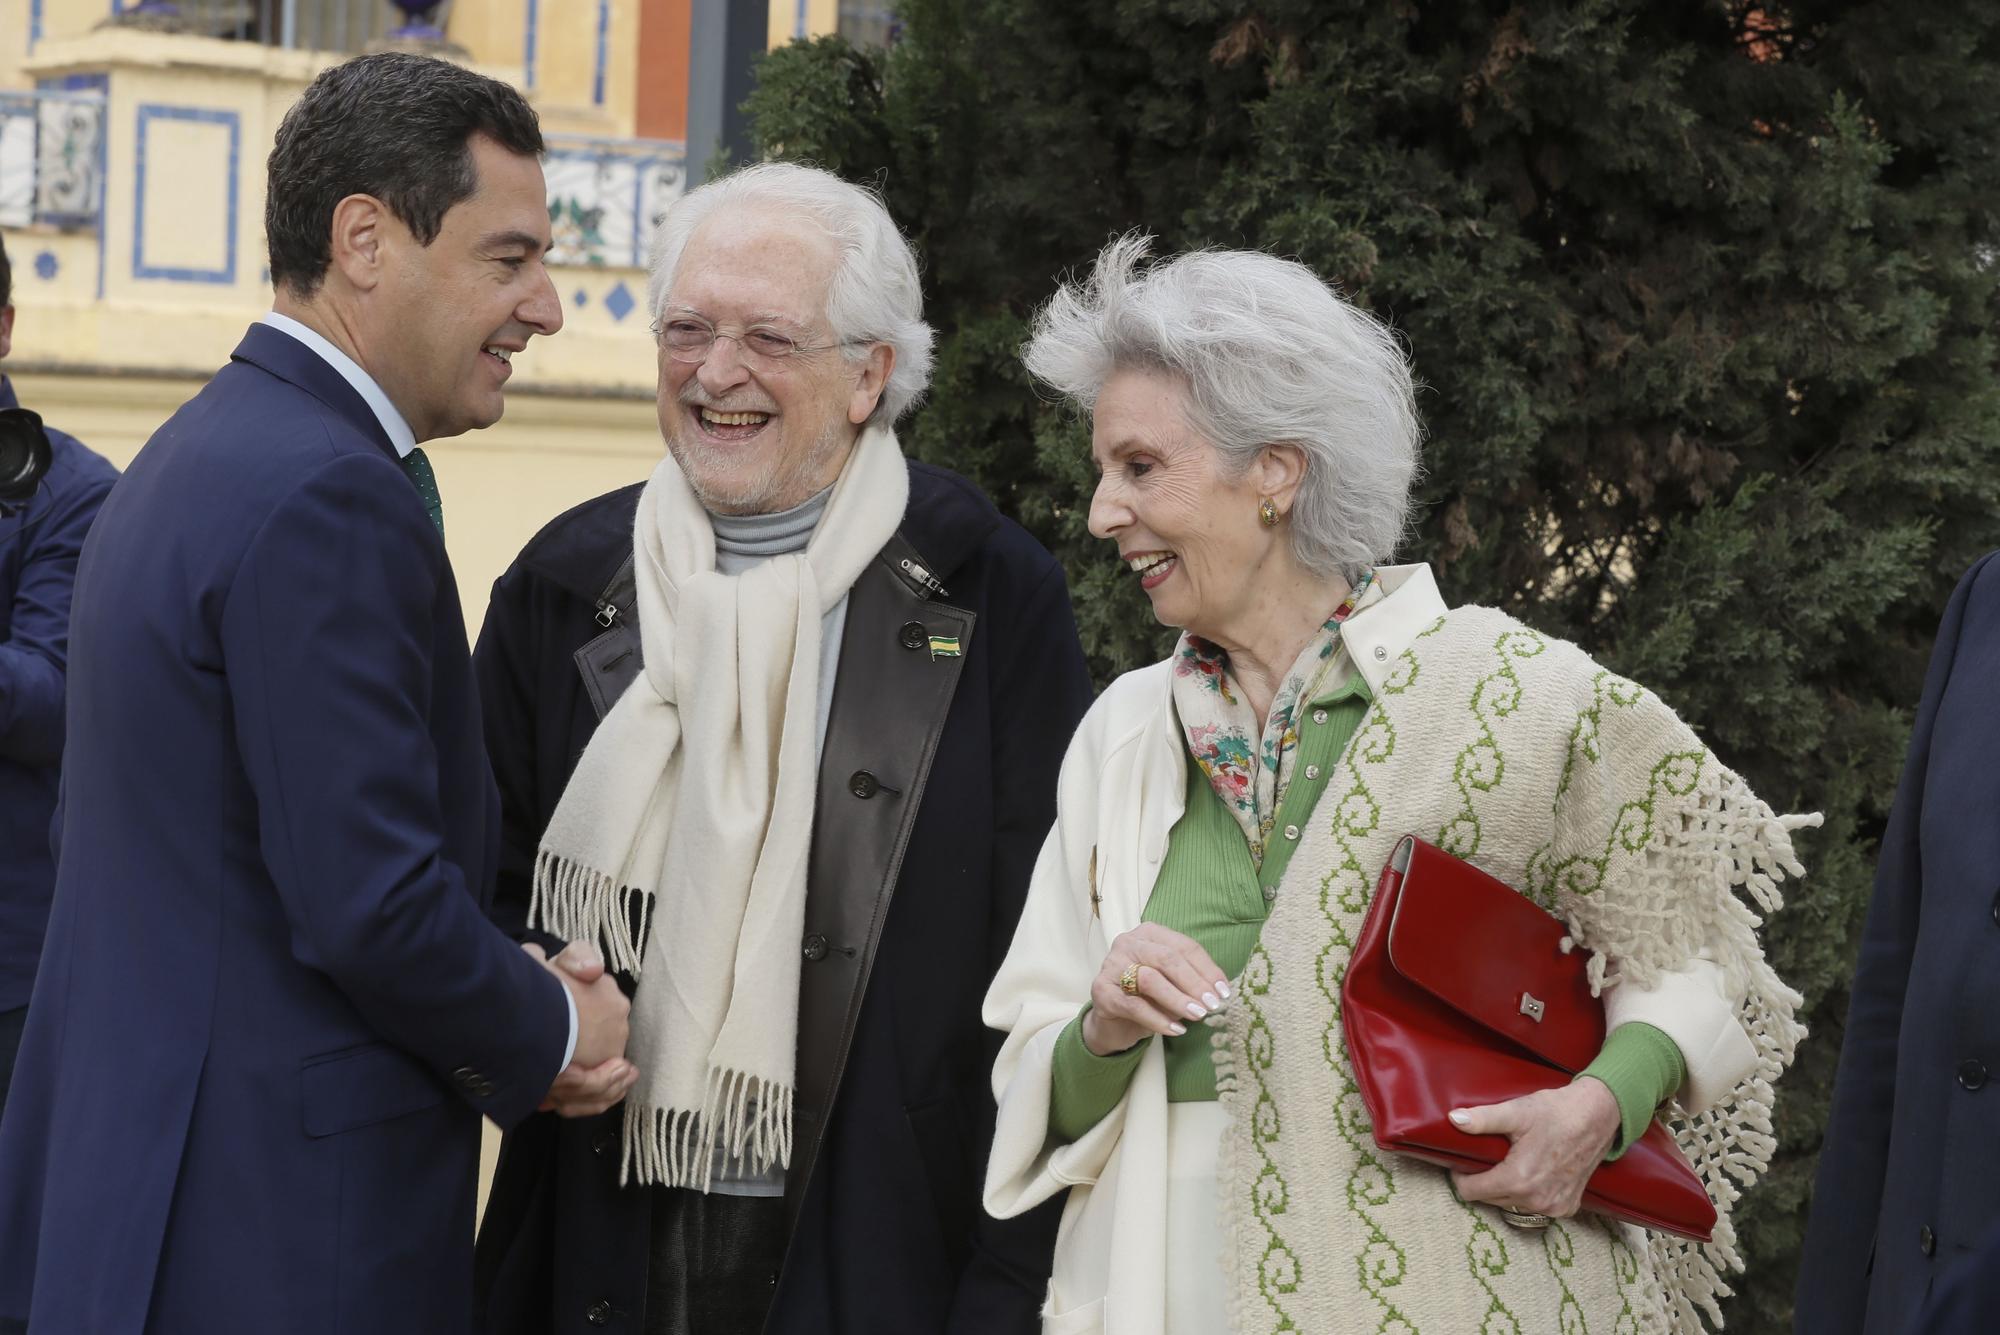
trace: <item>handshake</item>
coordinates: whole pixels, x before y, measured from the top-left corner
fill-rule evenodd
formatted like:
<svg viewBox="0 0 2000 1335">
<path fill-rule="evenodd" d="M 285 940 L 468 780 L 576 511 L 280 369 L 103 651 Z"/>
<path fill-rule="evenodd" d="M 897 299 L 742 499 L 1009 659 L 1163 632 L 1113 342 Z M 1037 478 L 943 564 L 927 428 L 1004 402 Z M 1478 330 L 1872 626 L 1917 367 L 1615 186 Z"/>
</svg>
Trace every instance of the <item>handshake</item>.
<svg viewBox="0 0 2000 1335">
<path fill-rule="evenodd" d="M 586 943 L 571 943 L 550 960 L 541 946 L 530 941 L 521 947 L 558 977 L 575 1002 L 578 1022 L 577 1042 L 570 1064 L 559 1074 L 540 1107 L 564 1117 L 593 1116 L 612 1108 L 628 1094 L 638 1078 L 638 1070 L 625 1058 L 630 1004 L 605 966 L 597 949 Z"/>
</svg>

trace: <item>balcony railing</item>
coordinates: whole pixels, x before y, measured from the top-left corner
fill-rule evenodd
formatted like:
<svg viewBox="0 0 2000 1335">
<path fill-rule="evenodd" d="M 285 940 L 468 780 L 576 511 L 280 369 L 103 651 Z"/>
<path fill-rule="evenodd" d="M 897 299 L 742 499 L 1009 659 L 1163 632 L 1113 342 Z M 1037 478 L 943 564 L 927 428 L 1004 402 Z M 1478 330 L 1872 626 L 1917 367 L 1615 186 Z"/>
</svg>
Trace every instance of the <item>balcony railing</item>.
<svg viewBox="0 0 2000 1335">
<path fill-rule="evenodd" d="M 0 92 L 0 226 L 20 227 L 38 223 L 70 228 L 94 227 L 103 208 L 105 100 L 101 91 L 50 90 L 35 92 Z"/>
<path fill-rule="evenodd" d="M 678 142 L 548 135 L 544 163 L 554 241 L 549 259 L 556 264 L 595 267 L 644 267 L 651 230 L 663 211 L 685 188 L 684 146 Z"/>
<path fill-rule="evenodd" d="M 122 0 L 115 7 L 126 22 L 140 22 L 159 30 L 291 48 L 336 52 L 358 52 L 400 21 L 386 0 Z"/>
</svg>

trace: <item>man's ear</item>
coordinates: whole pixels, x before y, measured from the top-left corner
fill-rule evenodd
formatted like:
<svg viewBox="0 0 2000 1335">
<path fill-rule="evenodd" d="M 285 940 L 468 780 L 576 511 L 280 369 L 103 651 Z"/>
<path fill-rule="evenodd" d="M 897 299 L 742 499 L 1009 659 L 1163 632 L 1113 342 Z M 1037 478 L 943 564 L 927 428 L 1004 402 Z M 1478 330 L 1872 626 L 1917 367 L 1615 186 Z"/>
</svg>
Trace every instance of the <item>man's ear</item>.
<svg viewBox="0 0 2000 1335">
<path fill-rule="evenodd" d="M 330 265 L 340 272 L 350 286 L 363 291 L 371 290 L 381 281 L 395 220 L 380 200 L 365 194 L 354 194 L 339 200 L 333 211 L 330 235 Z"/>
<path fill-rule="evenodd" d="M 0 307 L 0 360 L 11 355 L 11 342 L 16 313 L 16 308 L 11 303 Z"/>
<path fill-rule="evenodd" d="M 874 412 L 893 370 L 895 359 L 895 350 L 890 344 L 878 343 L 871 347 L 852 395 L 848 412 L 850 423 L 859 427 Z"/>
</svg>

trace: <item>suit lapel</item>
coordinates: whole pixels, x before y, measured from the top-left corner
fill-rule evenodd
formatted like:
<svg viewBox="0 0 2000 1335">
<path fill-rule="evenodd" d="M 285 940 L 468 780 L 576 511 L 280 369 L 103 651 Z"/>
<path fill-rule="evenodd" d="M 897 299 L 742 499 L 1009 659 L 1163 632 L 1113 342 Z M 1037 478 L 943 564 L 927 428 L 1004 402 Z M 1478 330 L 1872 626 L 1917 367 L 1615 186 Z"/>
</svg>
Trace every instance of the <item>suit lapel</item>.
<svg viewBox="0 0 2000 1335">
<path fill-rule="evenodd" d="M 378 445 L 392 461 L 400 457 L 372 409 L 347 380 L 317 353 L 292 336 L 268 324 L 252 324 L 233 353 L 231 359 L 253 365 L 308 392 Z"/>
</svg>

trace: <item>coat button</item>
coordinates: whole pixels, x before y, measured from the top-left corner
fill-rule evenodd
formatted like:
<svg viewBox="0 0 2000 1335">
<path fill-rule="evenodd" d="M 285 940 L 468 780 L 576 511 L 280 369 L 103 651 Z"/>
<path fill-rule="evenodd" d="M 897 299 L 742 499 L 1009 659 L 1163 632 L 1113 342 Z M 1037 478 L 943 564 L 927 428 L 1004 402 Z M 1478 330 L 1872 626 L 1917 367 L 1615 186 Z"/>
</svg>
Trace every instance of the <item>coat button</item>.
<svg viewBox="0 0 2000 1335">
<path fill-rule="evenodd" d="M 1315 764 L 1306 766 L 1305 777 L 1309 780 L 1316 780 L 1320 775 L 1320 767 Z"/>
<path fill-rule="evenodd" d="M 1300 831 L 1298 825 L 1292 824 L 1285 827 L 1283 832 L 1285 838 L 1289 841 L 1295 841 L 1299 838 Z"/>
<path fill-rule="evenodd" d="M 1326 710 L 1322 709 L 1315 709 L 1312 714 L 1312 723 L 1324 725 L 1328 718 L 1328 714 Z"/>
<path fill-rule="evenodd" d="M 610 1131 L 600 1129 L 591 1136 L 590 1147 L 593 1154 L 602 1157 L 611 1153 L 616 1143 L 613 1135 Z"/>
<path fill-rule="evenodd" d="M 926 625 L 914 621 L 904 624 L 900 632 L 900 642 L 903 647 L 910 650 L 917 650 L 926 647 L 929 637 Z"/>
<path fill-rule="evenodd" d="M 848 786 L 851 793 L 857 798 L 865 800 L 873 797 L 879 790 L 879 783 L 873 774 L 864 770 L 854 772 L 850 778 Z"/>
<path fill-rule="evenodd" d="M 585 1315 L 588 1322 L 595 1326 L 605 1326 L 610 1323 L 612 1312 L 611 1304 L 607 1301 L 601 1299 L 591 1303 L 587 1308 Z"/>
<path fill-rule="evenodd" d="M 826 937 L 818 933 L 810 933 L 803 939 L 802 954 L 806 960 L 816 962 L 824 959 L 828 952 L 829 945 Z"/>
<path fill-rule="evenodd" d="M 1920 1227 L 1918 1240 L 1922 1252 L 1927 1258 L 1935 1254 L 1936 1239 L 1932 1229 L 1927 1225 Z"/>
<path fill-rule="evenodd" d="M 1957 1069 L 1957 1081 L 1965 1090 L 1975 1091 L 1983 1087 L 1988 1078 L 1988 1070 L 1985 1064 L 1975 1059 L 1969 1059 L 1960 1063 Z"/>
<path fill-rule="evenodd" d="M 1262 892 L 1264 900 L 1268 903 L 1274 901 L 1277 895 L 1277 887 L 1274 885 L 1268 885 L 1263 888 Z"/>
</svg>

